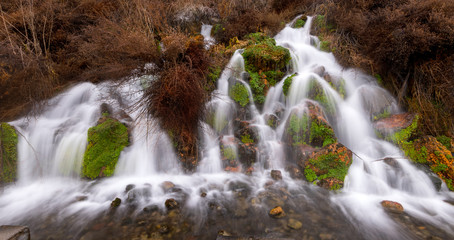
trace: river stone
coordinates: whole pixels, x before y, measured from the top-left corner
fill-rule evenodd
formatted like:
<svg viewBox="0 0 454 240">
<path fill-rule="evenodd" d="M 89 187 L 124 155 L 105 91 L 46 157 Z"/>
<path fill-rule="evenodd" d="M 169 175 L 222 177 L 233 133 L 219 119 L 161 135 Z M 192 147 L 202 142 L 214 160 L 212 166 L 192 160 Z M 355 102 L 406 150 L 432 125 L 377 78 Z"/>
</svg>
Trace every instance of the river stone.
<svg viewBox="0 0 454 240">
<path fill-rule="evenodd" d="M 0 226 L 0 239 L 3 240 L 30 240 L 30 231 L 28 227 L 22 226 L 14 226 L 2 225 L 4 226 Z"/>
<path fill-rule="evenodd" d="M 165 205 L 168 210 L 176 209 L 179 208 L 179 204 L 175 199 L 171 198 L 169 200 L 168 198 L 165 202 Z"/>
<path fill-rule="evenodd" d="M 298 229 L 302 228 L 302 223 L 299 221 L 295 219 L 289 219 L 287 226 L 291 228 L 292 229 L 298 230 Z"/>
<path fill-rule="evenodd" d="M 281 208 L 283 207 L 278 206 L 270 210 L 269 215 L 274 218 L 282 218 L 286 216 L 286 215 L 283 209 Z"/>
<path fill-rule="evenodd" d="M 111 208 L 117 208 L 121 203 L 122 202 L 120 198 L 115 198 L 111 203 Z"/>
</svg>

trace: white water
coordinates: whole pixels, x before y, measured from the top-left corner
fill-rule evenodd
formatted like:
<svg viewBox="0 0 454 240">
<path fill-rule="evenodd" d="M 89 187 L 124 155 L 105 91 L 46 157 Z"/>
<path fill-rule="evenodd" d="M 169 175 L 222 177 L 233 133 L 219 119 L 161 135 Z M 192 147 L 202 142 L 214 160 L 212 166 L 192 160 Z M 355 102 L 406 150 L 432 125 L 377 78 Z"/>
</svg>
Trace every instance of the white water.
<svg viewBox="0 0 454 240">
<path fill-rule="evenodd" d="M 394 238 L 402 238 L 399 231 L 380 206 L 381 200 L 392 200 L 402 204 L 408 214 L 429 221 L 451 233 L 454 232 L 454 207 L 444 202 L 447 197 L 454 197 L 452 193 L 446 191 L 436 192 L 428 177 L 409 163 L 395 146 L 375 137 L 370 120 L 371 108 L 379 108 L 385 102 L 392 106 L 391 111 L 396 112 L 395 100 L 375 83 L 371 77 L 355 70 L 342 68 L 331 53 L 323 52 L 318 49 L 318 39 L 310 34 L 311 17 L 307 19 L 306 27 L 298 29 L 286 27 L 275 37 L 277 44 L 289 48 L 292 54 L 291 69 L 296 73 L 288 97 L 283 96 L 282 89 L 283 81 L 270 88 L 262 112 L 258 111 L 254 104 L 249 104 L 253 125 L 260 133 L 259 151 L 254 174 L 248 177 L 240 173 L 228 173 L 223 171 L 219 142 L 223 139 L 233 138 L 233 118 L 237 110 L 234 103 L 228 95 L 230 85 L 239 82 L 249 87 L 241 77 L 244 70 L 244 62 L 240 50 L 235 53 L 219 79 L 215 96 L 208 106 L 215 115 L 214 129 L 204 122 L 201 127 L 203 147 L 198 172 L 192 175 L 183 174 L 168 136 L 157 128 L 149 130 L 147 122 L 140 115 L 141 110 L 133 107 L 142 95 L 142 88 L 152 77 L 145 76 L 115 87 L 110 83 L 95 85 L 86 83 L 75 86 L 51 101 L 49 108 L 38 118 L 20 119 L 12 123 L 22 133 L 19 142 L 19 181 L 14 185 L 7 187 L 0 196 L 0 224 L 20 224 L 23 219 L 33 216 L 45 215 L 55 210 L 62 216 L 69 216 L 76 213 L 87 218 L 108 209 L 112 200 L 117 196 L 124 201 L 129 197 L 124 191 L 127 184 L 133 184 L 138 188 L 150 189 L 150 195 L 139 198 L 139 207 L 154 204 L 163 207 L 165 200 L 170 197 L 179 198 L 171 193 L 167 193 L 159 186 L 165 181 L 171 181 L 188 193 L 187 206 L 203 212 L 199 194 L 202 188 L 207 192 L 207 199 L 224 198 L 229 199 L 232 193 L 227 187 L 229 182 L 239 180 L 247 182 L 255 192 L 259 191 L 267 180 L 271 169 L 280 169 L 289 188 L 295 190 L 306 183 L 292 180 L 284 170 L 286 160 L 281 140 L 285 130 L 286 119 L 294 109 L 305 109 L 311 80 L 321 86 L 327 98 L 335 107 L 335 117 L 328 118 L 340 142 L 357 154 L 350 169 L 342 192 L 331 194 L 332 202 L 339 205 L 351 221 L 367 227 L 371 237 L 383 235 Z M 132 127 L 132 144 L 122 151 L 114 176 L 98 181 L 80 180 L 79 175 L 89 127 L 95 125 L 101 115 L 100 106 L 104 101 L 114 109 L 114 116 L 122 116 L 124 111 L 130 116 L 119 119 Z M 279 109 L 284 109 L 280 125 L 274 130 L 265 124 L 265 116 Z M 328 75 L 335 80 L 344 81 L 346 92 L 343 98 L 321 75 Z M 399 170 L 393 169 L 382 161 L 375 160 L 393 156 L 399 164 Z M 74 201 L 78 196 L 87 196 L 86 201 Z M 203 30 L 207 41 L 207 30 L 209 26 L 204 25 Z M 325 70 L 320 72 L 322 65 Z"/>
</svg>

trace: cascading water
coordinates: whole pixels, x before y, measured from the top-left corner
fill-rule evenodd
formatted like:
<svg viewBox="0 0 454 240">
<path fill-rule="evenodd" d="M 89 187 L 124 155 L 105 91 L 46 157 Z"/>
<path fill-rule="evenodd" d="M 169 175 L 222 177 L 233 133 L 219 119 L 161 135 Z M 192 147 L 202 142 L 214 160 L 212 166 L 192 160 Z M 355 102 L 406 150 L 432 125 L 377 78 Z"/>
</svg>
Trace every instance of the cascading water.
<svg viewBox="0 0 454 240">
<path fill-rule="evenodd" d="M 19 180 L 16 184 L 5 187 L 0 196 L 0 224 L 30 224 L 37 227 L 42 218 L 71 232 L 73 238 L 97 239 L 96 235 L 86 229 L 88 225 L 108 211 L 112 201 L 117 197 L 130 204 L 122 207 L 129 215 L 136 215 L 154 205 L 163 210 L 166 199 L 173 198 L 184 203 L 195 226 L 193 231 L 201 238 L 213 236 L 206 230 L 213 226 L 227 228 L 242 234 L 255 234 L 261 236 L 276 232 L 276 220 L 265 220 L 270 206 L 286 203 L 292 210 L 289 216 L 303 222 L 304 235 L 320 232 L 319 238 L 330 236 L 339 239 L 361 238 L 376 239 L 387 238 L 402 239 L 416 236 L 399 228 L 380 206 L 382 199 L 400 202 L 408 214 L 437 226 L 448 234 L 454 234 L 454 207 L 442 200 L 454 198 L 453 194 L 443 189 L 437 193 L 426 174 L 412 166 L 394 145 L 376 138 L 370 120 L 370 110 L 384 102 L 391 106 L 392 114 L 399 111 L 394 99 L 368 76 L 354 70 L 341 68 L 331 53 L 320 51 L 318 38 L 310 35 L 311 20 L 310 16 L 304 28 L 296 29 L 289 24 L 275 37 L 277 44 L 289 49 L 292 57 L 289 75 L 294 75 L 287 97 L 283 93 L 283 80 L 270 88 L 261 113 L 255 106 L 248 83 L 243 79 L 245 68 L 241 49 L 235 53 L 218 80 L 218 88 L 207 108 L 215 115 L 213 124 L 201 123 L 202 148 L 199 167 L 196 173 L 187 176 L 179 167 L 178 160 L 168 136 L 158 129 L 149 130 L 147 122 L 140 115 L 141 110 L 132 106 L 142 98 L 142 90 L 154 76 L 146 76 L 132 79 L 118 87 L 110 83 L 95 85 L 86 83 L 75 86 L 51 101 L 49 108 L 36 118 L 18 120 L 11 123 L 20 131 L 19 150 Z M 310 100 L 309 88 L 315 84 L 320 86 L 332 112 L 327 116 L 339 141 L 355 153 L 343 189 L 336 193 L 329 193 L 307 183 L 292 179 L 285 169 L 286 156 L 282 140 L 286 130 L 285 124 L 292 111 L 307 111 L 308 99 L 316 104 L 316 99 Z M 132 144 L 124 149 L 117 164 L 114 176 L 100 180 L 90 181 L 79 178 L 89 128 L 95 125 L 101 115 L 100 108 L 102 103 L 106 103 L 117 117 L 132 129 Z M 238 151 L 234 140 L 234 117 L 238 110 L 234 102 L 229 96 L 229 90 L 233 83 L 244 84 L 250 93 L 249 120 L 260 136 L 257 146 L 255 169 L 251 176 L 223 170 L 220 144 L 231 146 L 235 157 Z M 281 124 L 274 129 L 265 124 L 266 116 L 274 113 L 281 109 Z M 270 169 L 281 169 L 283 180 L 270 187 Z M 343 83 L 345 92 L 339 93 L 322 75 L 329 75 L 333 82 Z M 379 159 L 394 157 L 400 168 L 393 169 Z M 275 199 L 273 191 L 284 192 L 284 200 Z M 285 228 L 286 233 L 277 236 L 302 236 Z M 204 37 L 209 36 L 210 26 L 203 25 Z M 244 226 L 258 221 L 257 226 Z M 105 225 L 106 229 L 113 229 L 113 225 Z M 110 238 L 120 238 L 111 232 Z M 220 219 L 230 223 L 221 225 Z M 169 191 L 165 184 L 174 186 Z M 291 229 L 300 229 L 288 223 Z M 131 226 L 123 221 L 121 226 Z M 67 225 L 55 222 L 67 221 Z M 331 231 L 335 236 L 323 233 Z"/>
</svg>

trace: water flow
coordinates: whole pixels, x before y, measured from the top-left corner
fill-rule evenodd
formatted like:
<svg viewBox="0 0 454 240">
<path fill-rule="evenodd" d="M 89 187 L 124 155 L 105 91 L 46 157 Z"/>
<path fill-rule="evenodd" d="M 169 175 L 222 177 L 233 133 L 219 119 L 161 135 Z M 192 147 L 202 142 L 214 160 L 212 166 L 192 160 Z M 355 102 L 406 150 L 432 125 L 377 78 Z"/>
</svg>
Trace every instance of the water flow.
<svg viewBox="0 0 454 240">
<path fill-rule="evenodd" d="M 200 164 L 197 173 L 190 175 L 183 174 L 178 164 L 178 160 L 168 136 L 156 126 L 151 132 L 148 122 L 139 114 L 144 110 L 133 106 L 141 99 L 144 90 L 154 78 L 149 76 L 134 79 L 115 88 L 110 82 L 96 86 L 88 83 L 80 84 L 52 100 L 49 108 L 35 119 L 21 119 L 11 123 L 22 133 L 19 142 L 19 185 L 7 187 L 0 197 L 0 224 L 19 223 L 28 217 L 44 215 L 55 210 L 64 217 L 80 212 L 79 216 L 91 216 L 108 209 L 115 196 L 126 200 L 132 197 L 125 191 L 125 187 L 132 184 L 144 193 L 135 199 L 139 209 L 154 203 L 163 208 L 165 198 L 185 199 L 187 206 L 203 217 L 207 214 L 202 202 L 232 199 L 232 190 L 227 186 L 236 181 L 246 182 L 251 189 L 252 196 L 262 191 L 268 181 L 271 169 L 281 169 L 286 187 L 296 195 L 304 195 L 310 199 L 318 191 L 301 181 L 292 180 L 284 169 L 287 161 L 282 141 L 288 116 L 295 111 L 301 114 L 307 111 L 308 102 L 319 105 L 323 109 L 340 142 L 356 153 L 341 193 L 331 194 L 331 201 L 338 205 L 350 220 L 367 228 L 371 238 L 387 237 L 398 238 L 402 236 L 380 206 L 381 200 L 391 200 L 400 202 L 409 214 L 443 227 L 449 232 L 453 232 L 454 208 L 443 201 L 446 197 L 454 197 L 446 191 L 436 192 L 429 178 L 407 161 L 398 148 L 389 143 L 376 138 L 371 123 L 371 114 L 385 107 L 393 114 L 399 111 L 395 100 L 370 77 L 355 70 L 342 68 L 336 61 L 332 53 L 320 51 L 318 39 L 310 34 L 312 18 L 308 17 L 305 28 L 295 29 L 289 24 L 275 37 L 277 44 L 289 48 L 292 58 L 287 76 L 294 75 L 292 84 L 287 96 L 282 93 L 283 80 L 268 90 L 263 110 L 259 111 L 253 102 L 247 106 L 249 114 L 246 119 L 257 132 L 259 139 L 254 173 L 249 178 L 243 174 L 224 172 L 221 156 L 223 146 L 231 146 L 235 156 L 237 149 L 235 138 L 234 119 L 241 111 L 229 96 L 229 89 L 235 84 L 244 84 L 247 88 L 252 101 L 252 95 L 245 75 L 244 60 L 239 50 L 234 54 L 218 80 L 218 88 L 208 106 L 207 122 L 200 126 L 202 139 Z M 88 129 L 95 125 L 101 115 L 100 108 L 103 102 L 107 103 L 119 119 L 130 127 L 132 143 L 122 152 L 113 177 L 95 181 L 87 181 L 79 177 L 83 155 L 86 145 Z M 166 192 L 161 186 L 166 181 L 171 181 L 182 191 L 176 192 Z M 273 129 L 265 123 L 271 115 L 279 116 L 281 123 Z M 379 159 L 393 157 L 400 167 L 394 169 Z M 311 90 L 314 86 L 321 89 L 322 99 L 313 97 Z M 202 30 L 205 40 L 209 41 L 209 25 L 203 25 Z M 86 201 L 74 201 L 75 197 L 86 196 Z M 201 200 L 200 191 L 206 193 L 206 200 Z M 301 186 L 307 186 L 308 190 L 303 191 Z M 317 207 L 317 200 L 312 204 Z"/>
</svg>

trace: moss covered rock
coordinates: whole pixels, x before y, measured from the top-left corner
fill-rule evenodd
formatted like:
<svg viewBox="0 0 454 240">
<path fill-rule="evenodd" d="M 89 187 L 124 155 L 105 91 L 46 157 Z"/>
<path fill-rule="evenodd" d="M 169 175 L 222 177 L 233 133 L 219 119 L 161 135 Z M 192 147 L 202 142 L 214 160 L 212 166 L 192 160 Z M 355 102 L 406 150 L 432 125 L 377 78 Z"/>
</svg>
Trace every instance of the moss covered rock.
<svg viewBox="0 0 454 240">
<path fill-rule="evenodd" d="M 441 178 L 447 185 L 450 190 L 454 191 L 453 181 L 454 179 L 454 159 L 452 153 L 441 143 L 434 137 L 430 136 L 425 136 L 418 139 L 413 142 L 412 145 L 414 153 L 410 158 L 414 161 L 429 166 L 431 170 Z M 415 159 L 411 158 L 414 157 Z"/>
<path fill-rule="evenodd" d="M 331 190 L 336 190 L 343 187 L 345 177 L 352 162 L 352 152 L 340 143 L 335 143 L 318 150 L 317 150 L 312 153 L 307 161 L 299 162 L 300 167 L 304 169 L 304 175 L 307 181 L 315 183 L 319 186 Z"/>
<path fill-rule="evenodd" d="M 111 176 L 114 172 L 117 161 L 122 150 L 129 144 L 128 131 L 127 127 L 115 119 L 104 116 L 98 121 L 98 125 L 89 129 L 88 132 L 88 145 L 84 155 L 83 166 L 83 176 L 93 179 L 98 177 Z"/>
<path fill-rule="evenodd" d="M 286 71 L 286 67 L 290 60 L 291 59 L 289 50 L 281 46 L 277 46 L 275 40 L 261 33 L 254 33 L 247 36 L 249 43 L 242 54 L 244 58 L 246 71 L 250 74 L 249 84 L 253 94 L 254 101 L 260 104 L 264 103 L 266 94 L 270 86 L 274 86 L 279 80 L 284 77 Z"/>
<path fill-rule="evenodd" d="M 300 109 L 294 109 L 290 114 L 285 127 L 286 131 L 284 135 L 284 140 L 287 144 L 292 146 L 309 145 L 315 147 L 324 147 L 330 144 L 337 142 L 337 139 L 332 128 L 326 119 L 321 108 L 312 103 L 308 102 L 306 103 L 307 108 L 303 109 L 302 115 Z"/>
<path fill-rule="evenodd" d="M 0 126 L 0 184 L 5 183 L 14 182 L 16 178 L 17 174 L 17 150 L 18 136 L 14 127 L 6 123 L 1 123 Z"/>
</svg>

